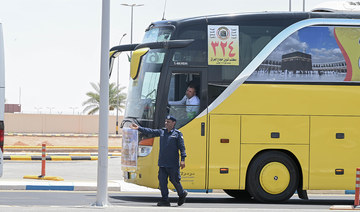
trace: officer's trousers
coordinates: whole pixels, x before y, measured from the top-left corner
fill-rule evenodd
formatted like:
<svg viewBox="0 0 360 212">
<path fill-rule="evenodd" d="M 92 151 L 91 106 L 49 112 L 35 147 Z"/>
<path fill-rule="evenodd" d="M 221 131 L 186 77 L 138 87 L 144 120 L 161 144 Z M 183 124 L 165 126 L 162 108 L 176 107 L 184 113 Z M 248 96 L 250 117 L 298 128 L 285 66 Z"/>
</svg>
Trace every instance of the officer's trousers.
<svg viewBox="0 0 360 212">
<path fill-rule="evenodd" d="M 180 182 L 180 178 L 181 179 L 179 167 L 159 167 L 158 177 L 163 202 L 164 201 L 168 201 L 168 193 L 169 195 L 168 188 L 168 179 L 169 177 L 170 181 L 174 186 L 178 194 L 178 196 L 182 196 L 184 193 L 183 187 L 182 186 Z"/>
</svg>

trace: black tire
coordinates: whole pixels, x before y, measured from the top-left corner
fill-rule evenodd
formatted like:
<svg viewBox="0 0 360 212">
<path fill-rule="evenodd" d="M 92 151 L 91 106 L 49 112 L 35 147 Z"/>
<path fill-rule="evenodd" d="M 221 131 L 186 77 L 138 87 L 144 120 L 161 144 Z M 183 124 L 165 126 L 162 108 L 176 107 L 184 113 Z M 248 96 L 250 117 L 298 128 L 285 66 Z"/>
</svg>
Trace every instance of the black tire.
<svg viewBox="0 0 360 212">
<path fill-rule="evenodd" d="M 251 199 L 251 195 L 245 190 L 238 190 L 224 189 L 224 192 L 230 196 L 235 198 L 238 199 L 245 200 L 249 200 Z"/>
<path fill-rule="evenodd" d="M 279 151 L 269 151 L 258 155 L 250 165 L 248 169 L 247 176 L 247 190 L 249 191 L 250 195 L 254 197 L 254 199 L 260 202 L 282 202 L 288 200 L 295 192 L 298 186 L 299 182 L 299 176 L 298 169 L 295 163 L 291 157 L 284 153 Z"/>
</svg>

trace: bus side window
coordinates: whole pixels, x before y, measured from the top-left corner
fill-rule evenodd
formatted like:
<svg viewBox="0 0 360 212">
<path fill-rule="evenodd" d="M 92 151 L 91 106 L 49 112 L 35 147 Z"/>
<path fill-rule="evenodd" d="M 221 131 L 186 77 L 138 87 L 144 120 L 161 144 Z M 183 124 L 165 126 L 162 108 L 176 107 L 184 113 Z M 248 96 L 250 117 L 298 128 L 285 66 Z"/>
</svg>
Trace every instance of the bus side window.
<svg viewBox="0 0 360 212">
<path fill-rule="evenodd" d="M 226 85 L 222 85 L 213 83 L 209 83 L 208 86 L 208 104 L 210 105 L 221 93 L 225 90 L 227 86 Z"/>
<path fill-rule="evenodd" d="M 238 33 L 240 34 L 240 59 L 241 63 L 239 68 L 242 70 L 245 68 L 248 63 L 250 63 L 250 62 L 252 58 L 252 48 L 251 46 L 252 40 L 250 36 L 242 32 Z"/>
<path fill-rule="evenodd" d="M 173 116 L 177 118 L 176 128 L 180 128 L 194 118 L 199 113 L 200 105 L 189 105 L 185 102 L 181 102 L 185 99 L 186 91 L 189 86 L 194 87 L 196 92 L 197 99 L 200 99 L 200 93 L 199 89 L 200 85 L 200 75 L 197 73 L 173 73 L 171 77 L 168 98 L 168 114 Z"/>
<path fill-rule="evenodd" d="M 263 49 L 266 44 L 270 42 L 272 38 L 269 36 L 263 36 L 255 40 L 255 42 L 253 42 L 252 49 L 252 58 L 255 58 L 258 53 Z"/>
</svg>

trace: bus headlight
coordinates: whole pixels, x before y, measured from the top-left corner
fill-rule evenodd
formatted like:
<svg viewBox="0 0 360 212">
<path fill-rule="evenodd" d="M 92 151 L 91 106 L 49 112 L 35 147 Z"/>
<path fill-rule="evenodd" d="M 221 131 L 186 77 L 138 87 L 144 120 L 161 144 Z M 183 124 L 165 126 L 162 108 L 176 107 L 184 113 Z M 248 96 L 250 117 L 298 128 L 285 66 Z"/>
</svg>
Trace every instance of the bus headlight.
<svg viewBox="0 0 360 212">
<path fill-rule="evenodd" d="M 138 151 L 139 149 L 138 154 L 139 157 L 144 157 L 148 155 L 149 155 L 152 150 L 152 146 L 139 146 Z"/>
<path fill-rule="evenodd" d="M 150 154 L 154 140 L 154 138 L 147 138 L 149 139 L 144 139 L 139 142 L 138 155 L 140 157 L 144 157 Z"/>
</svg>

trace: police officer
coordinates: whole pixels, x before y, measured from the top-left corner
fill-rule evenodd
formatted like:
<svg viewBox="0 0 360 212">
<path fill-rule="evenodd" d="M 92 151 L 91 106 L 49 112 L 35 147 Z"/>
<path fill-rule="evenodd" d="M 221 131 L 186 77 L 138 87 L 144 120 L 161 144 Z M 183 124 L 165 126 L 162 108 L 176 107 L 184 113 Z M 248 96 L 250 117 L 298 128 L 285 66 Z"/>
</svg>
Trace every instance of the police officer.
<svg viewBox="0 0 360 212">
<path fill-rule="evenodd" d="M 178 205 L 181 206 L 185 201 L 188 192 L 184 190 L 180 182 L 179 155 L 179 149 L 181 154 L 180 166 L 182 170 L 185 166 L 185 159 L 186 155 L 184 142 L 182 133 L 178 130 L 174 128 L 176 123 L 175 117 L 171 116 L 167 116 L 165 122 L 165 128 L 161 129 L 153 129 L 141 127 L 135 124 L 131 124 L 130 128 L 137 130 L 149 136 L 160 136 L 160 147 L 158 163 L 159 169 L 158 176 L 162 198 L 158 203 L 157 206 L 170 206 L 170 203 L 168 199 L 168 177 L 170 181 L 174 186 L 177 192 L 179 197 L 178 201 Z"/>
</svg>

